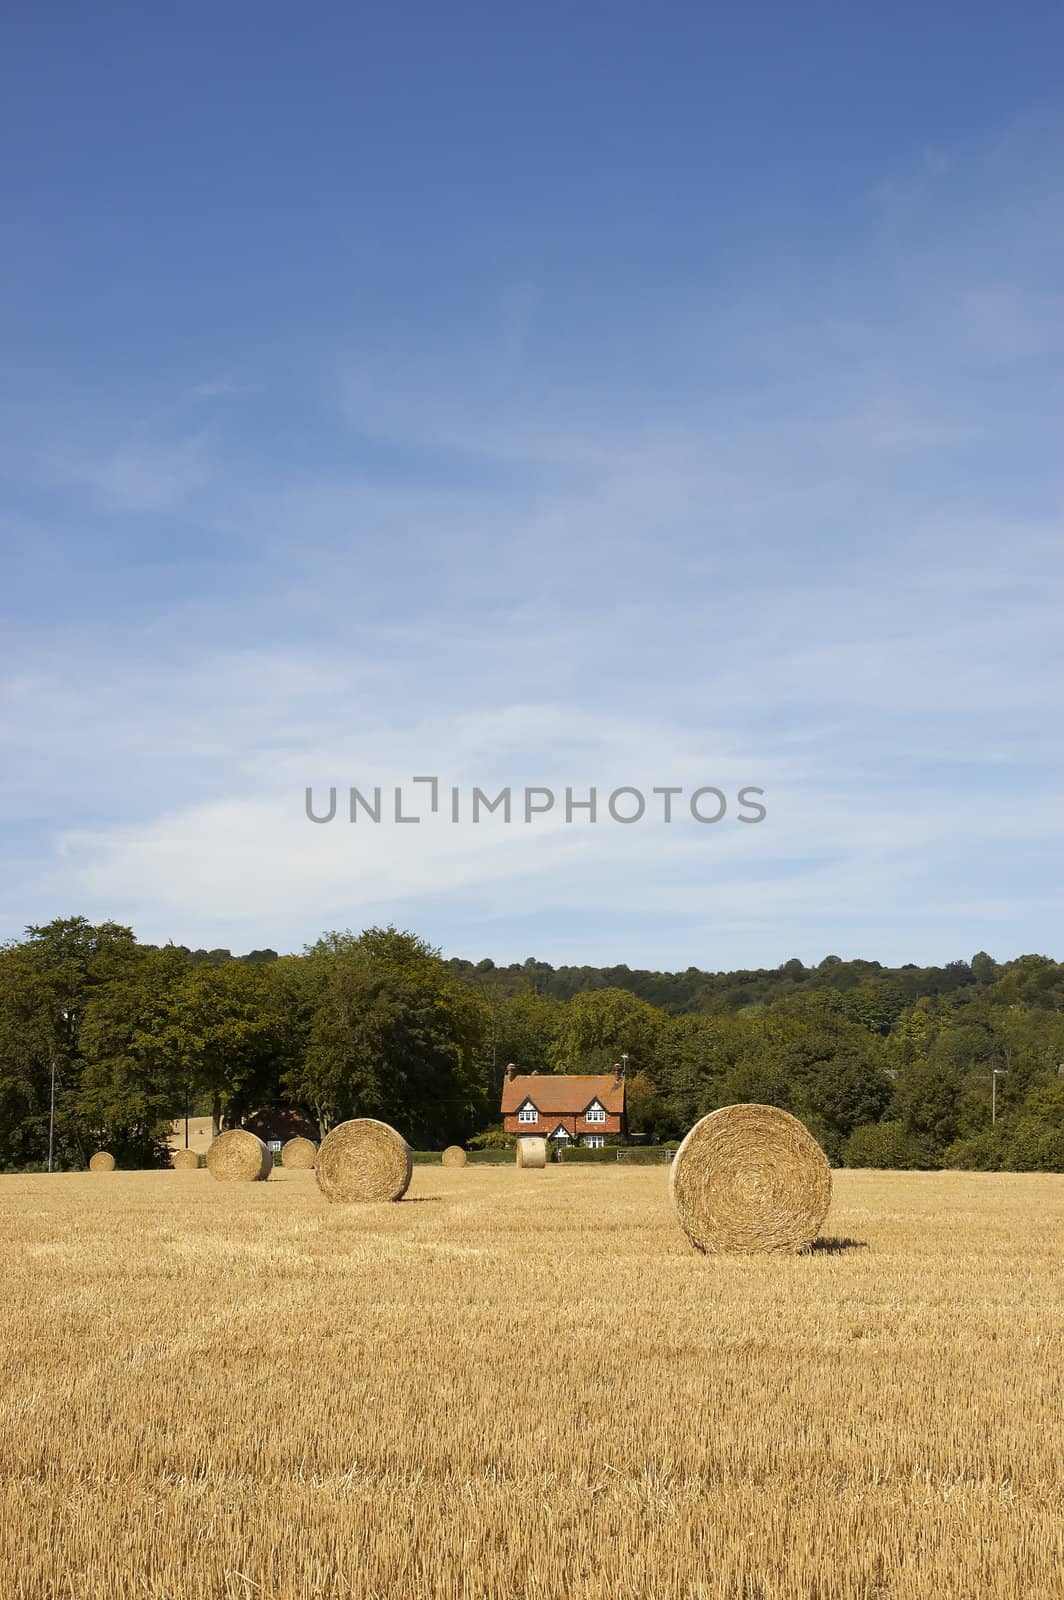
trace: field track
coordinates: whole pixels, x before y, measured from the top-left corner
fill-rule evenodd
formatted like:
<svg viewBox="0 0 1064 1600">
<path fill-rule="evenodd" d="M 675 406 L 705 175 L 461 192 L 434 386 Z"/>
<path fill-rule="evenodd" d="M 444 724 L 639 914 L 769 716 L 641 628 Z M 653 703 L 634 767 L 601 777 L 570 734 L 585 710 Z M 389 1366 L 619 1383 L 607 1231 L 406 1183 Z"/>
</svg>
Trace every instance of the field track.
<svg viewBox="0 0 1064 1600">
<path fill-rule="evenodd" d="M 0 1320 L 0 1592 L 6 1600 L 237 1600 L 563 1600 L 1061 1600 L 1064 1557 L 1064 1176 L 838 1173 L 822 1248 L 807 1257 L 709 1259 L 694 1253 L 672 1218 L 665 1169 L 418 1167 L 404 1203 L 330 1207 L 309 1172 L 277 1170 L 266 1184 L 218 1185 L 206 1172 L 0 1177 L 0 1264 L 6 1286 Z"/>
</svg>

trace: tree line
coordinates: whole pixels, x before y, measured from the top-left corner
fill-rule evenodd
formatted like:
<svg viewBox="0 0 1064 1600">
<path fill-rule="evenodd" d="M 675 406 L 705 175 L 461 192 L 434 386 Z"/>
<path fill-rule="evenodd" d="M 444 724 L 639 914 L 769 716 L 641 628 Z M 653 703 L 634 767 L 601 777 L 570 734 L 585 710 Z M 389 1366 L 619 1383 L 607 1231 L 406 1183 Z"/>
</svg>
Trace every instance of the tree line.
<svg viewBox="0 0 1064 1600">
<path fill-rule="evenodd" d="M 627 969 L 447 961 L 416 935 L 389 927 L 326 935 L 296 956 L 261 950 L 246 955 L 142 944 L 128 927 L 74 917 L 27 929 L 25 938 L 0 948 L 0 1169 L 37 1169 L 47 1160 L 53 1084 L 56 1165 L 81 1167 L 94 1149 L 106 1147 L 126 1166 L 163 1161 L 166 1130 L 181 1115 L 208 1115 L 225 1127 L 268 1105 L 297 1104 L 312 1112 L 324 1130 L 349 1116 L 372 1115 L 391 1122 L 418 1148 L 499 1141 L 499 1085 L 509 1060 L 525 1071 L 600 1072 L 627 1055 L 629 1129 L 654 1143 L 679 1138 L 700 1115 L 737 1100 L 777 1104 L 802 1118 L 836 1164 L 1064 1171 L 1064 965 L 1034 954 L 999 964 L 985 953 L 941 967 L 888 967 L 829 956 L 812 968 L 794 960 L 760 971 L 659 973 Z"/>
</svg>

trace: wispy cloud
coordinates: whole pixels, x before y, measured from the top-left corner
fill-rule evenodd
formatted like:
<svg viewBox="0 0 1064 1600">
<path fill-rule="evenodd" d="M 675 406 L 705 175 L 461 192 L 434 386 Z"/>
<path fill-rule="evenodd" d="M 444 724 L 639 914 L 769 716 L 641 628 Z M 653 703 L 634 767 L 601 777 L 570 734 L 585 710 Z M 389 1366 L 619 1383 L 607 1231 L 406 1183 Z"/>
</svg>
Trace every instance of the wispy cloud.
<svg viewBox="0 0 1064 1600">
<path fill-rule="evenodd" d="M 1045 260 L 1061 258 L 1064 231 L 1039 208 L 1046 180 L 1012 152 L 941 151 L 863 196 L 863 232 L 836 280 L 677 312 L 671 340 L 652 347 L 634 334 L 611 365 L 543 354 L 552 298 L 542 283 L 501 295 L 502 315 L 427 354 L 344 341 L 328 384 L 292 390 L 251 447 L 233 421 L 153 415 L 46 442 L 55 499 L 46 509 L 89 593 L 91 558 L 76 547 L 80 500 L 141 532 L 166 521 L 146 602 L 134 548 L 92 594 L 93 615 L 42 616 L 0 700 L 10 834 L 0 912 L 7 926 L 75 907 L 134 921 L 147 937 L 289 946 L 327 926 L 395 914 L 454 949 L 597 959 L 723 966 L 846 951 L 896 959 L 943 958 L 983 945 L 1001 955 L 1050 942 L 1061 859 L 1059 694 L 1064 573 L 1060 305 Z M 301 813 L 305 784 L 396 783 L 422 770 L 458 784 L 763 784 L 771 802 L 766 824 L 747 829 L 523 827 L 314 828 Z M 224 375 L 196 387 L 202 404 L 236 391 Z"/>
</svg>

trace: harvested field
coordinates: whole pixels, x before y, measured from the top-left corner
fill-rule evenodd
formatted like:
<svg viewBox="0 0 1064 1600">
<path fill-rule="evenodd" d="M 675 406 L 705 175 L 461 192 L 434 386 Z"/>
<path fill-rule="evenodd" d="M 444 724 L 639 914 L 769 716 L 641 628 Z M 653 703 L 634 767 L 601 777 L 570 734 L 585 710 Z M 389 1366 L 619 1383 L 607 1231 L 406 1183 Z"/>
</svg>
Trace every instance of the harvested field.
<svg viewBox="0 0 1064 1600">
<path fill-rule="evenodd" d="M 269 1184 L 213 1184 L 200 1172 L 0 1177 L 0 1264 L 7 1287 L 0 1353 L 0 1567 L 13 1600 L 106 1593 L 110 1600 L 409 1600 L 1016 1600 L 1060 1600 L 1064 1466 L 1064 1176 L 838 1173 L 822 1239 L 808 1256 L 702 1256 L 675 1225 L 665 1169 L 551 1165 L 532 1184 L 514 1167 L 417 1167 L 404 1204 L 328 1205 L 310 1172 L 276 1169 Z"/>
</svg>

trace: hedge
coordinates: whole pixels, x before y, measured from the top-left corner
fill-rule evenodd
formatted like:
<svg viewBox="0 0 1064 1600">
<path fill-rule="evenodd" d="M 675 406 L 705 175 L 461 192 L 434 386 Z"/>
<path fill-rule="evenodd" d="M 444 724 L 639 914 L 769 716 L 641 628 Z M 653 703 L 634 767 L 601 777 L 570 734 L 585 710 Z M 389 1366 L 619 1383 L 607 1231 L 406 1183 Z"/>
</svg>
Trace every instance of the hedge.
<svg viewBox="0 0 1064 1600">
<path fill-rule="evenodd" d="M 513 1148 L 504 1149 L 466 1150 L 467 1163 L 480 1164 L 514 1164 L 515 1154 Z M 442 1160 L 442 1151 L 423 1151 L 413 1150 L 412 1155 L 413 1165 L 440 1165 Z"/>
<path fill-rule="evenodd" d="M 558 1151 L 558 1160 L 562 1162 L 593 1163 L 611 1162 L 626 1165 L 659 1165 L 669 1161 L 676 1147 L 664 1146 L 617 1146 L 596 1148 L 577 1146 L 565 1146 Z"/>
</svg>

